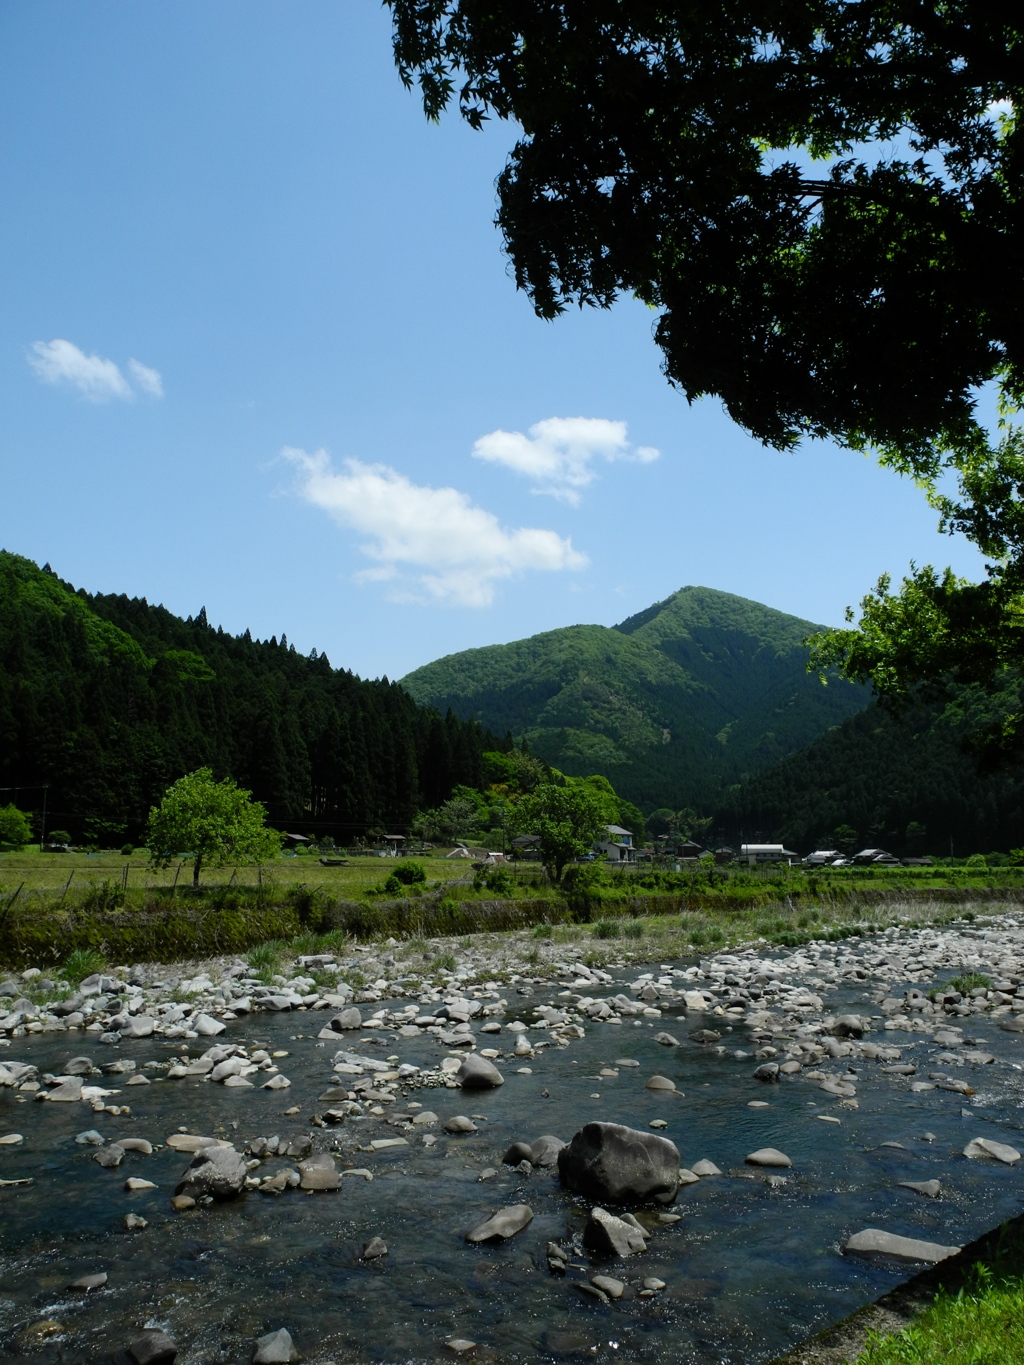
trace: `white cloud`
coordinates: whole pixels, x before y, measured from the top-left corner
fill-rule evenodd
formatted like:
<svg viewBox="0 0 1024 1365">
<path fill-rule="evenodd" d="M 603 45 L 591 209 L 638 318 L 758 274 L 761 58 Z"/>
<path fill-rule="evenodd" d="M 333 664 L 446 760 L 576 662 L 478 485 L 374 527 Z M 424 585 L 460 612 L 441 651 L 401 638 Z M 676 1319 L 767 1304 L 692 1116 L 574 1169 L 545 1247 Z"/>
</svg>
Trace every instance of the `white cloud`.
<svg viewBox="0 0 1024 1365">
<path fill-rule="evenodd" d="M 472 504 L 466 495 L 453 488 L 418 486 L 388 466 L 346 459 L 342 473 L 335 470 L 326 451 L 308 452 L 287 447 L 282 453 L 299 471 L 299 492 L 304 499 L 328 512 L 339 524 L 370 537 L 360 548 L 376 564 L 358 576 L 363 581 L 392 583 L 389 595 L 393 600 L 428 600 L 482 608 L 493 602 L 495 582 L 528 570 L 573 570 L 585 568 L 589 560 L 553 531 L 533 528 L 504 529 L 493 514 Z"/>
<path fill-rule="evenodd" d="M 160 398 L 164 396 L 164 392 L 161 374 L 155 369 L 146 366 L 134 359 L 129 359 L 128 366 L 138 388 L 153 397 Z"/>
<path fill-rule="evenodd" d="M 28 361 L 37 376 L 44 382 L 56 385 L 67 384 L 77 389 L 91 401 L 99 403 L 114 398 L 130 400 L 133 392 L 115 362 L 94 355 L 88 356 L 70 341 L 59 338 L 49 342 L 34 342 Z"/>
<path fill-rule="evenodd" d="M 475 441 L 472 453 L 475 458 L 502 465 L 533 480 L 535 492 L 554 496 L 573 505 L 579 505 L 581 489 L 589 485 L 597 475 L 592 466 L 595 461 L 649 463 L 659 457 L 659 450 L 648 447 L 634 447 L 627 441 L 627 428 L 625 422 L 580 417 L 545 419 L 532 426 L 527 434 L 497 430 Z"/>
<path fill-rule="evenodd" d="M 55 385 L 67 385 L 76 389 L 92 402 L 100 403 L 115 399 L 133 401 L 135 394 L 116 362 L 95 355 L 87 355 L 78 347 L 66 339 L 57 338 L 49 342 L 34 342 L 28 357 L 29 364 L 40 381 Z M 127 365 L 138 389 L 154 397 L 162 397 L 164 392 L 160 373 L 131 358 Z"/>
</svg>

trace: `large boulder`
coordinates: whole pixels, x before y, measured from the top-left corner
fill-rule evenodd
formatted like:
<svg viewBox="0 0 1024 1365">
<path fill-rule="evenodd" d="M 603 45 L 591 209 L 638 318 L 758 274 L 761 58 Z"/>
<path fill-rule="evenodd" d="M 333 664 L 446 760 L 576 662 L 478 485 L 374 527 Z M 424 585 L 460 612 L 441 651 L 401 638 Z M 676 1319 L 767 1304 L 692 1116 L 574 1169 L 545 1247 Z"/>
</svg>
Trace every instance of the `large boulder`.
<svg viewBox="0 0 1024 1365">
<path fill-rule="evenodd" d="M 671 1203 L 678 1189 L 679 1153 L 674 1144 L 666 1138 L 632 1129 L 624 1125 L 595 1121 L 585 1125 L 558 1154 L 559 1173 L 563 1184 L 576 1193 L 592 1198 L 615 1203 L 650 1200 Z"/>
<path fill-rule="evenodd" d="M 143 1014 L 134 1016 L 127 1016 L 120 1029 L 123 1038 L 134 1039 L 146 1038 L 153 1034 L 156 1023 L 155 1019 L 148 1015 Z"/>
<path fill-rule="evenodd" d="M 463 1061 L 456 1074 L 456 1080 L 465 1089 L 486 1089 L 495 1088 L 504 1084 L 504 1078 L 495 1066 L 487 1059 L 475 1054 L 470 1054 Z"/>
<path fill-rule="evenodd" d="M 228 1200 L 236 1197 L 242 1192 L 248 1171 L 244 1157 L 231 1146 L 205 1146 L 197 1152 L 175 1190 L 175 1195 L 186 1195 L 196 1199 L 206 1196 L 219 1200 Z"/>
</svg>

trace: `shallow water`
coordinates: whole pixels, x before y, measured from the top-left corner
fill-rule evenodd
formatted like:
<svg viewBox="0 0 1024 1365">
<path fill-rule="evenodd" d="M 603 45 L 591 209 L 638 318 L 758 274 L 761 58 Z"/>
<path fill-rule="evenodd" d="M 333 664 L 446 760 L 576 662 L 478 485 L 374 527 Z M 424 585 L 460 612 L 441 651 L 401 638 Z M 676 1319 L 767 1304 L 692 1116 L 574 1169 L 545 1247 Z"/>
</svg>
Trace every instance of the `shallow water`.
<svg viewBox="0 0 1024 1365">
<path fill-rule="evenodd" d="M 323 1130 L 309 1128 L 338 1046 L 435 1068 L 448 1049 L 430 1036 L 404 1041 L 391 1032 L 350 1034 L 336 1046 L 314 1038 L 324 1015 L 300 1013 L 240 1019 L 217 1041 L 262 1042 L 291 1054 L 278 1063 L 293 1085 L 286 1091 L 228 1089 L 195 1078 L 122 1089 L 131 1117 L 94 1114 L 86 1104 L 19 1103 L 13 1091 L 0 1091 L 0 1131 L 24 1133 L 24 1146 L 0 1149 L 0 1178 L 34 1177 L 32 1186 L 0 1188 L 0 1353 L 39 1362 L 113 1361 L 141 1325 L 161 1325 L 180 1345 L 179 1362 L 250 1362 L 255 1337 L 286 1325 L 306 1361 L 414 1362 L 453 1358 L 443 1343 L 452 1335 L 477 1341 L 475 1361 L 620 1360 L 733 1365 L 768 1360 L 801 1338 L 878 1296 L 908 1274 L 843 1257 L 839 1249 L 850 1233 L 869 1226 L 958 1246 L 1020 1209 L 1024 1171 L 961 1157 L 968 1138 L 985 1135 L 1021 1147 L 1024 1039 L 972 1017 L 967 1032 L 997 1056 L 994 1066 L 949 1068 L 979 1089 L 972 1099 L 938 1090 L 917 1095 L 860 1060 L 856 1111 L 845 1109 L 806 1080 L 762 1087 L 750 1077 L 756 1063 L 688 1044 L 669 1050 L 653 1041 L 662 1027 L 684 1039 L 701 1021 L 674 1019 L 669 1008 L 661 1023 L 589 1024 L 585 1040 L 541 1052 L 522 1076 L 511 1057 L 499 1062 L 507 1082 L 500 1090 L 472 1095 L 444 1087 L 407 1092 L 443 1120 L 458 1112 L 482 1117 L 477 1134 L 453 1137 L 438 1129 L 438 1143 L 372 1155 L 353 1148 L 397 1131 L 370 1118 Z M 587 1204 L 564 1193 L 550 1172 L 524 1177 L 499 1162 L 510 1142 L 552 1133 L 566 1139 L 593 1117 L 642 1128 L 662 1117 L 685 1165 L 709 1157 L 727 1174 L 682 1189 L 674 1209 L 683 1219 L 654 1231 L 647 1255 L 602 1264 L 579 1249 Z M 184 1123 L 194 1132 L 228 1136 L 240 1146 L 258 1136 L 313 1131 L 316 1149 L 334 1148 L 342 1165 L 369 1167 L 376 1179 L 346 1178 L 339 1193 L 259 1195 L 174 1215 L 168 1199 L 189 1158 L 168 1148 L 103 1171 L 73 1137 L 84 1129 L 160 1142 Z M 57 1072 L 72 1054 L 107 1061 L 111 1052 L 79 1033 L 17 1039 L 2 1055 Z M 626 1297 L 608 1307 L 587 1299 L 574 1287 L 586 1274 L 551 1275 L 544 1252 L 549 1239 L 576 1246 L 573 1261 L 629 1281 Z M 470 1246 L 462 1234 L 500 1206 L 526 1202 L 536 1215 L 526 1231 L 501 1246 Z M 747 1152 L 777 1146 L 794 1160 L 786 1186 L 773 1188 L 742 1165 Z M 872 1038 L 901 1047 L 924 1077 L 938 1048 L 921 1035 L 877 1032 Z M 118 1051 L 141 1066 L 182 1048 L 157 1038 L 122 1044 Z M 65 1292 L 70 1279 L 106 1270 L 109 1286 L 86 1297 Z M 899 1180 L 942 1178 L 944 1197 L 931 1201 L 896 1186 Z M 685 1095 L 656 1095 L 643 1087 L 653 1073 L 670 1076 Z M 828 1008 L 863 1007 L 863 987 L 831 993 Z M 386 1239 L 389 1256 L 364 1264 L 359 1249 L 374 1234 Z M 47 1319 L 65 1331 L 31 1344 L 22 1331 Z M 643 1278 L 655 1274 L 669 1286 L 652 1300 L 635 1296 Z M 122 1190 L 130 1174 L 156 1181 L 158 1189 L 135 1195 Z M 641 1064 L 599 1079 L 597 1071 L 621 1057 Z M 558 987 L 538 987 L 522 1009 L 556 998 Z M 123 1231 L 128 1211 L 150 1220 L 141 1234 Z M 744 1048 L 747 1030 L 738 1024 L 722 1043 Z M 499 1167 L 496 1179 L 478 1182 L 485 1166 Z"/>
</svg>

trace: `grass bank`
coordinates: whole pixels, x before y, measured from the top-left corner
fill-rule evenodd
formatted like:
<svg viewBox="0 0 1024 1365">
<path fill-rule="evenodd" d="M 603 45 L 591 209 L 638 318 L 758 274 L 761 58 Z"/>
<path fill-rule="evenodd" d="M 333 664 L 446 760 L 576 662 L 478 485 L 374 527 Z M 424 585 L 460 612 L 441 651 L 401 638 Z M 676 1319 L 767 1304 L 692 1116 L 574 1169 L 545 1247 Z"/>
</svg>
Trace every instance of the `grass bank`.
<svg viewBox="0 0 1024 1365">
<path fill-rule="evenodd" d="M 1024 1365 L 1024 1214 L 1005 1223 L 964 1248 L 958 1255 L 924 1272 L 775 1361 L 772 1365 Z"/>
<path fill-rule="evenodd" d="M 550 892 L 496 897 L 450 884 L 392 899 L 339 897 L 325 886 L 268 884 L 246 887 L 223 883 L 207 885 L 196 894 L 190 887 L 125 890 L 108 881 L 75 897 L 36 892 L 0 898 L 0 964 L 11 967 L 55 967 L 79 950 L 99 953 L 110 963 L 196 959 L 244 952 L 262 943 L 299 944 L 298 952 L 335 951 L 345 944 L 383 942 L 499 941 L 514 938 L 522 961 L 564 945 L 564 953 L 595 967 L 614 961 L 670 959 L 695 955 L 758 939 L 787 948 L 812 939 L 835 940 L 898 925 L 942 924 L 1001 912 L 1024 903 L 1024 892 L 991 888 L 866 893 L 811 905 L 791 898 L 734 904 L 707 898 L 659 893 L 586 903 Z"/>
</svg>

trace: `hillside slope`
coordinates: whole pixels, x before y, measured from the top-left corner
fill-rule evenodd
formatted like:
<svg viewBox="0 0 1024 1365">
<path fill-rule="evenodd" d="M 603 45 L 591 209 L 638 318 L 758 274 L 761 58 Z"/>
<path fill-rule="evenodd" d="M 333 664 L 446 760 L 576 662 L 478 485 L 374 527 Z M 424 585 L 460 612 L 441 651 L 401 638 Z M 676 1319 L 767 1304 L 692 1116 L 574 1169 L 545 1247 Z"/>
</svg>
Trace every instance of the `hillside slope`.
<svg viewBox="0 0 1024 1365">
<path fill-rule="evenodd" d="M 804 854 L 816 847 L 837 847 L 834 830 L 846 825 L 855 833 L 849 842 L 859 847 L 882 847 L 898 855 L 949 855 L 951 848 L 958 857 L 1024 845 L 1024 772 L 1019 762 L 980 774 L 963 738 L 1019 701 L 1008 688 L 1004 696 L 987 697 L 965 692 L 952 703 L 916 708 L 896 721 L 875 704 L 773 767 L 754 776 L 729 793 L 715 817 L 716 834 L 726 840 L 780 841 Z"/>
<path fill-rule="evenodd" d="M 205 764 L 236 779 L 267 805 L 273 824 L 315 828 L 347 839 L 370 824 L 409 820 L 417 807 L 447 800 L 455 783 L 480 784 L 480 753 L 495 743 L 477 727 L 420 707 L 397 683 L 364 681 L 331 665 L 325 655 L 301 656 L 283 639 L 260 642 L 210 627 L 204 611 L 186 621 L 139 598 L 87 595 L 21 556 L 0 552 L 0 787 L 49 783 L 49 826 L 106 840 L 138 839 L 149 808 L 176 777 Z M 22 808 L 40 805 L 41 791 L 17 793 Z"/>
<path fill-rule="evenodd" d="M 615 627 L 576 625 L 510 643 L 460 652 L 417 669 L 401 682 L 418 701 L 476 720 L 496 733 L 512 732 L 516 739 L 525 737 L 533 751 L 570 775 L 603 772 L 622 795 L 645 808 L 691 805 L 709 811 L 721 800 L 728 786 L 794 752 L 866 705 L 865 691 L 837 680 L 826 687 L 805 672 L 806 651 L 802 642 L 815 625 L 733 595 L 701 587 L 687 587 Z"/>
</svg>

